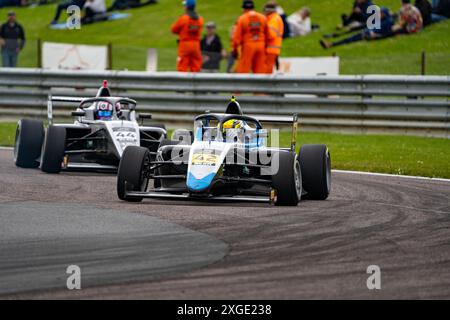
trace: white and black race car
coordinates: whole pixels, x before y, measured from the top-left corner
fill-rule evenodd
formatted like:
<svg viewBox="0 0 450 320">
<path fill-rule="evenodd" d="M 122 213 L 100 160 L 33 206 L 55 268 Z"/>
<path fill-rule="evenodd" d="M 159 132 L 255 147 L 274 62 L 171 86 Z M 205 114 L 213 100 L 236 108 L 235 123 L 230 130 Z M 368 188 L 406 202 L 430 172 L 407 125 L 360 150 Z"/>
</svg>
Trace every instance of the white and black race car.
<svg viewBox="0 0 450 320">
<path fill-rule="evenodd" d="M 18 122 L 16 133 L 14 151 L 14 160 L 17 167 L 30 168 L 39 168 L 46 173 L 58 173 L 64 169 L 70 170 L 105 171 L 112 172 L 117 171 L 120 160 L 126 147 L 131 146 L 139 146 L 145 148 L 154 158 L 161 141 L 166 138 L 167 132 L 164 125 L 143 126 L 138 124 L 138 120 L 150 119 L 152 115 L 136 113 L 136 101 L 128 98 L 112 97 L 106 81 L 102 85 L 95 98 L 63 97 L 49 96 L 48 105 L 48 127 L 46 131 L 42 120 L 23 119 Z M 71 115 L 76 118 L 73 124 L 53 124 L 53 102 L 78 103 L 78 107 Z"/>
<path fill-rule="evenodd" d="M 331 161 L 328 149 L 325 145 L 303 145 L 296 154 L 297 114 L 290 118 L 274 117 L 253 117 L 244 115 L 237 101 L 233 98 L 224 114 L 210 113 L 203 114 L 195 118 L 193 131 L 183 130 L 176 131 L 172 140 L 163 140 L 154 159 L 146 148 L 131 146 L 126 149 L 119 165 L 117 184 L 118 198 L 131 202 L 140 201 L 144 198 L 181 199 L 188 199 L 222 201 L 244 201 L 267 202 L 279 205 L 296 206 L 302 197 L 324 201 L 328 197 L 331 187 Z M 268 130 L 262 128 L 261 122 L 292 122 L 292 140 L 289 148 L 275 147 L 273 136 L 277 132 L 271 132 L 270 146 L 268 146 Z M 154 188 L 149 188 L 152 179 Z"/>
</svg>

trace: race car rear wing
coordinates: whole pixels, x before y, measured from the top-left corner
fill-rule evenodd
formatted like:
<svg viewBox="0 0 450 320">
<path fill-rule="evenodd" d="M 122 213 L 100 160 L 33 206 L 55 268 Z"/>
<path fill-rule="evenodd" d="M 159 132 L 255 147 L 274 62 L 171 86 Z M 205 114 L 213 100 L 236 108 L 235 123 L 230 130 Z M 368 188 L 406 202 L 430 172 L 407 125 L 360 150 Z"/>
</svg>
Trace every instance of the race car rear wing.
<svg viewBox="0 0 450 320">
<path fill-rule="evenodd" d="M 295 152 L 296 148 L 297 137 L 298 125 L 298 121 L 299 119 L 298 114 L 295 113 L 291 116 L 280 116 L 262 115 L 252 116 L 257 119 L 259 120 L 257 121 L 268 123 L 292 124 L 292 129 L 291 144 L 290 149 Z"/>
</svg>

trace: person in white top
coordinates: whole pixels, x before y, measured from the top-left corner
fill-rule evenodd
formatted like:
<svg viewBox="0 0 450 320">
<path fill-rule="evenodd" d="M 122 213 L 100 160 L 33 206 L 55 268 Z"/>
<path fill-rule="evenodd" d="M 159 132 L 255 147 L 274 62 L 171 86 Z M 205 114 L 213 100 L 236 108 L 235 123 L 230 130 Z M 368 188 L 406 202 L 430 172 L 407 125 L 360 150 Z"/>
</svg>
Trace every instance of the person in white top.
<svg viewBox="0 0 450 320">
<path fill-rule="evenodd" d="M 307 7 L 303 7 L 298 11 L 290 15 L 287 19 L 289 26 L 290 33 L 290 37 L 294 37 L 303 36 L 308 34 L 312 31 L 311 18 L 310 20 L 311 10 Z"/>
<path fill-rule="evenodd" d="M 87 0 L 84 5 L 83 9 L 85 10 L 85 15 L 83 19 L 87 22 L 93 19 L 93 17 L 100 14 L 105 14 L 106 10 L 105 0 Z"/>
</svg>

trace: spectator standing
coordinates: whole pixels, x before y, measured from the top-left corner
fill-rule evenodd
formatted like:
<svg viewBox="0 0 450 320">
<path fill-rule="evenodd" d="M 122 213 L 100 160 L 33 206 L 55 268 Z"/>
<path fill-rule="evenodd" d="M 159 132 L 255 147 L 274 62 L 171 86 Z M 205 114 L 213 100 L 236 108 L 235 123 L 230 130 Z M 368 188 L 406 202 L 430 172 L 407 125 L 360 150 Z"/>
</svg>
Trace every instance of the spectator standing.
<svg viewBox="0 0 450 320">
<path fill-rule="evenodd" d="M 264 12 L 267 18 L 267 23 L 268 31 L 269 35 L 266 42 L 266 73 L 270 74 L 272 73 L 280 55 L 282 46 L 284 30 L 284 26 L 283 21 L 281 17 L 277 12 L 277 3 L 274 1 L 270 1 L 266 3 L 264 8 Z"/>
<path fill-rule="evenodd" d="M 86 1 L 87 0 L 70 0 L 60 3 L 56 8 L 55 15 L 53 19 L 50 24 L 53 25 L 57 24 L 62 12 L 66 10 L 71 6 L 74 5 L 79 7 L 81 11 L 82 7 L 83 8 Z"/>
<path fill-rule="evenodd" d="M 253 73 L 265 73 L 267 69 L 266 64 L 266 43 L 268 36 L 267 20 L 265 16 L 259 13 L 254 10 L 254 2 L 251 0 L 244 0 L 242 6 L 244 13 L 238 18 L 235 29 L 233 33 L 233 38 L 232 45 L 233 51 L 232 55 L 237 59 L 239 50 L 240 50 L 240 55 L 236 71 L 239 73 L 249 73 L 253 70 Z"/>
<path fill-rule="evenodd" d="M 216 26 L 214 22 L 207 22 L 206 27 L 207 32 L 201 41 L 201 49 L 203 57 L 203 62 L 202 71 L 207 72 L 217 72 L 220 68 L 220 63 L 221 59 L 225 56 L 223 49 L 222 43 L 220 37 L 216 33 Z"/>
<path fill-rule="evenodd" d="M 402 6 L 399 13 L 399 19 L 397 23 L 393 26 L 393 32 L 397 34 L 409 34 L 416 33 L 421 31 L 423 27 L 423 22 L 421 14 L 419 10 L 414 6 L 410 2 L 410 0 L 402 0 Z"/>
<path fill-rule="evenodd" d="M 8 13 L 8 21 L 0 26 L 0 40 L 2 55 L 2 59 L 3 67 L 13 67 L 11 68 L 17 67 L 18 55 L 23 48 L 25 44 L 25 35 L 23 27 L 17 22 L 16 14 L 12 11 Z"/>
<path fill-rule="evenodd" d="M 177 21 L 172 25 L 171 32 L 178 35 L 178 47 L 177 70 L 181 72 L 197 72 L 201 71 L 203 59 L 202 58 L 200 40 L 204 22 L 203 18 L 195 12 L 196 2 L 195 0 L 187 0 L 183 2 L 185 9 L 185 14 L 179 17 Z"/>
</svg>

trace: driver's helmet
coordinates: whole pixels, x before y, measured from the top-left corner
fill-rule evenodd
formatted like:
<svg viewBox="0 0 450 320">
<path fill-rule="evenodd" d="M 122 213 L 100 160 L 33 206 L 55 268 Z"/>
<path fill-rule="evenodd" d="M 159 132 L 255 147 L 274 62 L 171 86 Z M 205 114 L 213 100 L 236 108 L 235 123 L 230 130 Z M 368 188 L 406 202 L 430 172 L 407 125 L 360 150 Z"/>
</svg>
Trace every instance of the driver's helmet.
<svg viewBox="0 0 450 320">
<path fill-rule="evenodd" d="M 101 101 L 97 103 L 95 114 L 95 119 L 98 120 L 108 121 L 112 120 L 113 114 L 113 107 L 111 103 L 105 101 Z"/>
<path fill-rule="evenodd" d="M 232 119 L 223 123 L 223 133 L 222 131 L 223 136 L 227 142 L 237 141 L 239 137 L 238 130 L 235 129 L 244 129 L 245 125 L 244 121 L 240 120 Z"/>
</svg>

